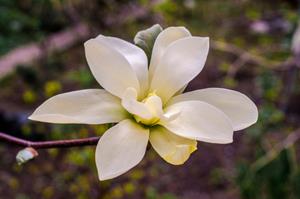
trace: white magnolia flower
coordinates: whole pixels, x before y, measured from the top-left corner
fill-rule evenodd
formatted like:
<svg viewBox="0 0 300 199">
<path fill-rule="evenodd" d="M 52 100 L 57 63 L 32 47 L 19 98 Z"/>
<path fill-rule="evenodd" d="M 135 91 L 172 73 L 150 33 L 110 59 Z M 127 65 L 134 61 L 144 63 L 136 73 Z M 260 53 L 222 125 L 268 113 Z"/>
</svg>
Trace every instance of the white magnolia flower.
<svg viewBox="0 0 300 199">
<path fill-rule="evenodd" d="M 236 91 L 219 88 L 210 88 L 198 90 L 181 94 L 187 84 L 201 72 L 205 63 L 209 48 L 209 38 L 192 36 L 185 27 L 169 27 L 160 33 L 154 43 L 149 69 L 147 57 L 142 49 L 126 41 L 117 38 L 100 35 L 85 42 L 85 52 L 88 64 L 95 78 L 104 89 L 92 89 L 82 90 L 61 94 L 50 98 L 39 107 L 35 111 L 29 118 L 38 121 L 54 123 L 72 123 L 95 124 L 118 123 L 107 131 L 100 139 L 96 149 L 96 163 L 100 180 L 112 179 L 128 171 L 140 162 L 144 155 L 149 141 L 157 153 L 170 164 L 177 165 L 183 164 L 197 148 L 197 141 L 222 144 L 231 143 L 233 139 L 233 131 L 244 129 L 257 121 L 258 113 L 256 106 L 247 96 Z"/>
</svg>

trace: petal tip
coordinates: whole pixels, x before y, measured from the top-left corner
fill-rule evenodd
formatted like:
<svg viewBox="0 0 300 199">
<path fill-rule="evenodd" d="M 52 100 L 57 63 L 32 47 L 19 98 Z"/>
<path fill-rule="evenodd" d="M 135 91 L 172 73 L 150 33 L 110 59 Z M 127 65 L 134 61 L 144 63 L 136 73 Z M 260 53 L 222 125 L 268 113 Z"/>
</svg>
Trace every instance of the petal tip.
<svg viewBox="0 0 300 199">
<path fill-rule="evenodd" d="M 98 175 L 99 181 L 111 180 L 112 179 L 120 176 L 128 172 L 129 170 L 129 169 L 122 171 L 108 171 L 104 172 L 103 173 L 104 169 L 98 169 Z"/>
<path fill-rule="evenodd" d="M 220 144 L 229 144 L 233 143 L 233 136 L 234 132 L 233 131 L 232 137 L 228 139 L 224 139 L 223 141 L 220 141 Z"/>
<path fill-rule="evenodd" d="M 88 47 L 87 46 L 91 41 L 93 39 L 90 39 L 84 42 L 84 47 Z"/>
<path fill-rule="evenodd" d="M 84 42 L 84 47 L 86 48 L 94 43 L 95 43 L 96 39 L 94 38 L 92 38 Z"/>
<path fill-rule="evenodd" d="M 253 109 L 252 115 L 254 116 L 250 117 L 253 119 L 249 120 L 249 122 L 242 124 L 236 127 L 235 127 L 234 131 L 239 131 L 247 128 L 255 124 L 256 123 L 257 123 L 259 116 L 259 112 L 257 107 L 254 102 L 249 99 L 252 104 L 252 111 Z"/>
<path fill-rule="evenodd" d="M 37 121 L 37 119 L 34 113 L 32 114 L 31 115 L 26 118 L 33 121 Z"/>
<path fill-rule="evenodd" d="M 103 174 L 99 172 L 98 179 L 99 177 L 99 181 L 104 181 L 112 179 L 113 178 L 109 175 L 103 175 Z"/>
<path fill-rule="evenodd" d="M 202 37 L 205 43 L 207 43 L 208 46 L 210 42 L 210 38 L 208 37 Z"/>
<path fill-rule="evenodd" d="M 190 154 L 191 154 L 197 150 L 198 149 L 196 144 L 196 146 L 191 146 L 193 145 L 189 146 L 189 150 Z"/>
</svg>

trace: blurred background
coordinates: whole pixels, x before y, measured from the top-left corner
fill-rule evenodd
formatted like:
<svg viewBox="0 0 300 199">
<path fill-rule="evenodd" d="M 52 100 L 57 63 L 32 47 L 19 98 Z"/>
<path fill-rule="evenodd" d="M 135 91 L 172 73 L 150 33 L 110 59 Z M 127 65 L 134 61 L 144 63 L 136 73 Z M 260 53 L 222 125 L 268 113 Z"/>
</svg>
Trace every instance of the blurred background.
<svg viewBox="0 0 300 199">
<path fill-rule="evenodd" d="M 192 81 L 186 91 L 209 87 L 222 87 L 240 91 L 248 95 L 259 107 L 259 121 L 245 131 L 235 133 L 234 142 L 228 145 L 216 145 L 199 142 L 198 149 L 183 166 L 172 166 L 163 161 L 152 149 L 148 150 L 145 159 L 136 167 L 124 175 L 109 181 L 99 182 L 94 161 L 95 147 L 87 147 L 63 149 L 40 150 L 37 158 L 21 166 L 16 165 L 15 156 L 21 148 L 0 142 L 0 198 L 7 199 L 64 198 L 68 197 L 80 199 L 91 198 L 116 199 L 120 198 L 171 199 L 265 199 L 282 198 L 295 199 L 300 197 L 300 146 L 298 140 L 300 136 L 300 83 L 299 74 L 300 30 L 296 31 L 299 18 L 299 3 L 295 0 L 185 0 L 181 1 L 161 0 L 118 1 L 114 0 L 0 0 L 0 131 L 31 140 L 48 140 L 82 138 L 90 136 L 101 135 L 110 126 L 106 125 L 52 125 L 28 121 L 27 116 L 42 102 L 55 94 L 86 88 L 100 87 L 91 75 L 85 59 L 83 45 L 84 41 L 99 34 L 115 36 L 133 42 L 133 38 L 137 31 L 147 28 L 156 23 L 160 23 L 163 27 L 180 25 L 187 27 L 193 35 L 211 37 L 211 47 L 206 66 L 199 76 Z"/>
</svg>

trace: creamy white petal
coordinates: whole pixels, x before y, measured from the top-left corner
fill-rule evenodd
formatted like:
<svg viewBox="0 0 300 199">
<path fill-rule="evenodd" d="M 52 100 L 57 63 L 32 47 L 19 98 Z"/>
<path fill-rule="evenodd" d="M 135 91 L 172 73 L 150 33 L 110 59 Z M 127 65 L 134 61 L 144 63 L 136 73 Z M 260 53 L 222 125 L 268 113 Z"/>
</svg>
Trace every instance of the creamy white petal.
<svg viewBox="0 0 300 199">
<path fill-rule="evenodd" d="M 176 96 L 169 101 L 168 104 L 169 105 L 183 101 L 193 100 L 198 100 L 203 101 L 212 105 L 224 112 L 228 117 L 231 121 L 234 130 L 240 130 L 250 126 L 256 122 L 258 118 L 258 111 L 256 105 L 245 95 L 239 92 L 227 89 L 219 88 L 206 88 L 208 89 L 203 89 L 185 93 L 181 95 Z"/>
<path fill-rule="evenodd" d="M 149 137 L 149 130 L 142 127 L 136 123 L 130 120 L 125 120 L 109 129 L 100 139 L 97 146 L 95 155 L 97 168 L 99 177 L 100 180 L 104 180 L 111 179 L 120 175 L 126 172 L 135 166 L 141 161 L 144 156 L 146 149 Z"/>
<path fill-rule="evenodd" d="M 174 95 L 175 96 L 182 94 L 185 90 L 187 88 L 188 84 L 186 85 L 176 92 Z"/>
<path fill-rule="evenodd" d="M 159 155 L 166 161 L 171 164 L 176 165 L 180 165 L 184 163 L 189 157 L 191 153 L 195 151 L 197 148 L 197 141 L 181 137 L 176 135 L 165 128 L 160 126 L 161 127 L 155 127 L 151 129 L 150 136 L 150 142 L 152 146 Z"/>
<path fill-rule="evenodd" d="M 137 93 L 135 89 L 133 88 L 127 88 L 122 98 L 122 105 L 128 112 L 132 114 L 137 115 L 142 118 L 147 120 L 152 118 L 153 115 L 149 109 L 144 103 L 137 101 Z"/>
<path fill-rule="evenodd" d="M 141 93 L 142 97 L 148 89 L 148 62 L 147 57 L 143 50 L 135 45 L 132 44 L 124 40 L 114 37 L 99 35 L 96 39 L 104 43 L 113 48 L 124 56 L 130 64 L 132 68 L 135 72 L 139 81 L 142 94 Z"/>
<path fill-rule="evenodd" d="M 219 144 L 231 143 L 233 138 L 233 129 L 231 123 L 229 119 L 223 112 L 211 105 L 207 103 L 199 101 L 184 101 L 168 106 L 165 110 L 166 114 L 171 115 L 169 114 L 180 112 L 180 113 L 174 120 L 168 121 L 163 121 L 161 125 L 165 127 L 172 132 L 180 136 L 201 141 L 213 143 L 221 143 Z"/>
<path fill-rule="evenodd" d="M 167 47 L 172 43 L 177 40 L 182 38 L 191 36 L 190 32 L 184 27 L 169 27 L 165 29 L 158 35 L 158 36 L 155 41 L 152 52 L 150 65 L 149 70 L 150 79 L 151 79 L 156 68 Z"/>
<path fill-rule="evenodd" d="M 174 42 L 168 46 L 157 67 L 154 73 L 153 78 L 151 83 L 151 87 L 150 91 L 156 91 L 156 94 L 161 97 L 163 102 L 166 103 L 168 99 L 181 89 L 200 73 L 205 63 L 207 56 L 209 48 L 209 39 L 202 37 L 185 37 L 187 38 L 180 39 Z"/>
<path fill-rule="evenodd" d="M 133 115 L 136 120 L 137 121 L 147 125 L 152 125 L 156 123 L 160 120 L 160 118 L 166 119 L 163 114 L 162 103 L 161 99 L 157 96 L 155 95 L 151 95 L 146 98 L 141 102 L 137 101 L 137 94 L 134 88 L 128 88 L 122 98 L 122 105 L 129 113 L 133 114 Z"/>
<path fill-rule="evenodd" d="M 126 89 L 129 87 L 135 88 L 139 94 L 140 88 L 139 81 L 136 74 L 134 70 L 126 58 L 118 51 L 111 46 L 99 39 L 91 39 L 86 41 L 84 45 L 86 58 L 93 75 L 102 87 L 114 95 L 121 97 Z"/>
<path fill-rule="evenodd" d="M 65 93 L 57 95 L 49 99 L 39 106 L 29 118 L 29 119 L 43 122 L 56 123 L 73 123 L 94 124 L 115 123 L 129 117 L 127 112 L 125 110 L 121 105 L 120 99 L 114 96 L 102 89 L 85 89 L 87 90 L 82 90 Z"/>
</svg>

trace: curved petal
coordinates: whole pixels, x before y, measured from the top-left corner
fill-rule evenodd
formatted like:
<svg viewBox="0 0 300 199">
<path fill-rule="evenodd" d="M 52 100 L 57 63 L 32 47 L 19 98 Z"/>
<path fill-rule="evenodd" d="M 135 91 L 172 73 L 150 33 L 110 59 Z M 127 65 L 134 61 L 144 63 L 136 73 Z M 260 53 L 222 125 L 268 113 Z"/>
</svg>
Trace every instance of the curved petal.
<svg viewBox="0 0 300 199">
<path fill-rule="evenodd" d="M 149 137 L 149 130 L 142 127 L 134 122 L 130 120 L 125 120 L 109 129 L 100 139 L 97 145 L 95 159 L 96 157 L 96 165 L 98 170 L 99 180 L 105 180 L 110 179 L 118 176 L 126 172 L 135 166 L 141 161 L 144 156 L 146 149 Z"/>
<path fill-rule="evenodd" d="M 142 93 L 142 97 L 148 89 L 148 62 L 147 57 L 143 50 L 140 48 L 124 40 L 114 37 L 99 35 L 96 39 L 106 44 L 114 49 L 123 55 L 129 63 L 136 74 L 137 77 L 139 81 L 140 87 Z"/>
<path fill-rule="evenodd" d="M 189 157 L 191 153 L 195 151 L 197 148 L 197 141 L 181 137 L 174 134 L 163 127 L 157 127 L 152 129 L 151 128 L 150 137 L 150 142 L 152 146 L 159 155 L 166 161 L 171 164 L 176 165 L 180 165 L 184 163 Z"/>
<path fill-rule="evenodd" d="M 162 57 L 154 73 L 150 88 L 151 91 L 156 91 L 157 95 L 161 97 L 164 103 L 178 91 L 191 81 L 195 77 L 199 74 L 203 67 L 205 63 L 207 57 L 209 46 L 209 39 L 201 37 L 189 37 L 177 40 L 167 47 L 166 51 Z"/>
<path fill-rule="evenodd" d="M 142 118 L 147 120 L 152 118 L 151 117 L 153 116 L 151 112 L 145 104 L 141 102 L 137 101 L 137 93 L 135 89 L 133 88 L 127 88 L 122 98 L 122 105 L 129 113 L 140 116 Z"/>
<path fill-rule="evenodd" d="M 139 82 L 135 72 L 128 61 L 125 56 L 102 40 L 100 39 L 91 39 L 86 41 L 84 45 L 86 58 L 93 75 L 102 87 L 114 95 L 121 97 L 126 89 L 129 87 L 135 88 L 139 94 L 140 88 Z"/>
<path fill-rule="evenodd" d="M 148 108 L 152 114 L 158 117 L 164 116 L 163 115 L 163 107 L 161 99 L 157 96 L 156 95 L 152 95 L 152 96 L 147 97 L 144 103 Z"/>
<path fill-rule="evenodd" d="M 231 143 L 233 138 L 233 129 L 230 121 L 226 115 L 221 111 L 213 106 L 204 102 L 198 101 L 183 101 L 169 106 L 165 109 L 166 115 L 179 112 L 181 113 L 173 120 L 169 121 L 164 121 L 161 125 L 165 127 L 172 132 L 180 136 L 201 141 L 212 143 L 221 143 L 219 144 Z"/>
<path fill-rule="evenodd" d="M 203 101 L 212 105 L 224 112 L 228 117 L 231 121 L 233 127 L 235 131 L 243 129 L 257 122 L 258 116 L 258 111 L 256 105 L 245 95 L 239 92 L 227 89 L 219 88 L 206 88 L 208 89 L 203 89 L 185 93 L 181 95 L 176 96 L 169 101 L 168 104 L 169 105 L 183 101 L 193 100 L 198 100 Z"/>
<path fill-rule="evenodd" d="M 94 124 L 115 123 L 129 117 L 127 112 L 125 110 L 121 105 L 120 99 L 114 96 L 102 89 L 87 89 L 83 90 L 75 91 L 57 95 L 49 99 L 39 106 L 29 118 L 29 119 L 43 122 L 56 123 L 73 123 Z"/>
<path fill-rule="evenodd" d="M 174 95 L 175 96 L 182 94 L 185 90 L 187 88 L 188 84 L 184 85 L 181 89 L 177 91 Z"/>
<path fill-rule="evenodd" d="M 149 96 L 146 98 L 141 102 L 137 101 L 137 94 L 134 88 L 128 88 L 125 92 L 122 98 L 122 105 L 129 113 L 133 114 L 133 116 L 136 120 L 136 121 L 140 122 L 144 124 L 149 124 L 147 125 L 153 124 L 160 120 L 160 118 L 165 118 L 163 114 L 162 103 L 161 99 L 158 96 L 154 95 Z"/>
<path fill-rule="evenodd" d="M 172 43 L 177 40 L 182 38 L 191 36 L 190 32 L 184 27 L 169 27 L 165 29 L 164 29 L 157 37 L 154 44 L 152 52 L 150 65 L 149 68 L 149 73 L 150 79 L 151 79 L 155 70 L 157 65 L 158 65 L 159 61 L 163 55 L 167 47 Z"/>
</svg>

